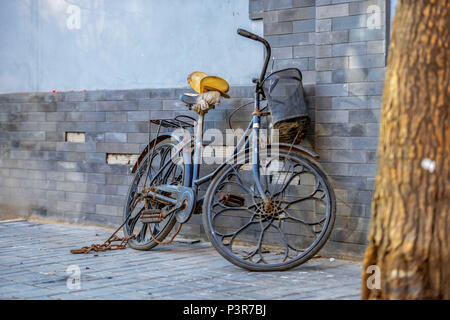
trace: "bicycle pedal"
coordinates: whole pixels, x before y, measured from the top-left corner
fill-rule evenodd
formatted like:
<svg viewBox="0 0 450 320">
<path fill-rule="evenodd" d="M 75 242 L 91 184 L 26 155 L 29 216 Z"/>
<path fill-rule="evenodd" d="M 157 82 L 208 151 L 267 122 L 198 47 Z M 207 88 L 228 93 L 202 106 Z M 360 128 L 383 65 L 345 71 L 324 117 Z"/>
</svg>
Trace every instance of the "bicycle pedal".
<svg viewBox="0 0 450 320">
<path fill-rule="evenodd" d="M 164 218 L 162 214 L 160 209 L 147 209 L 149 210 L 144 210 L 142 214 L 141 213 L 140 221 L 143 223 L 157 223 L 161 222 Z"/>
<path fill-rule="evenodd" d="M 140 219 L 142 223 L 159 223 L 163 220 L 159 215 L 155 215 L 153 216 L 145 216 Z"/>
<path fill-rule="evenodd" d="M 223 195 L 219 200 L 223 205 L 230 207 L 239 207 L 244 206 L 245 202 L 245 199 L 242 197 L 232 194 L 225 194 L 227 195 Z"/>
</svg>

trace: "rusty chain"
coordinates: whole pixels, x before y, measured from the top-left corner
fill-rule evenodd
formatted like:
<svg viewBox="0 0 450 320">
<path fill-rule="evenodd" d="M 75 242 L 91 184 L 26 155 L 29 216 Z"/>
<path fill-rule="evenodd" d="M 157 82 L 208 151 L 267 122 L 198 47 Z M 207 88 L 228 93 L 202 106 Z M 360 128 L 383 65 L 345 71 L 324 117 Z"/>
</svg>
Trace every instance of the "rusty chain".
<svg viewBox="0 0 450 320">
<path fill-rule="evenodd" d="M 102 244 L 93 244 L 90 246 L 86 246 L 79 249 L 74 249 L 70 250 L 70 253 L 75 254 L 86 254 L 92 252 L 101 252 L 109 250 L 120 250 L 126 248 L 129 240 L 135 237 L 134 233 L 130 236 L 121 238 L 116 235 L 116 234 L 123 226 L 128 220 L 130 216 L 128 216 L 125 220 L 107 240 Z M 154 236 L 151 230 L 151 226 L 149 229 L 149 232 L 153 240 L 154 241 L 159 244 L 167 244 L 171 243 L 179 232 L 181 228 L 181 223 L 177 230 L 170 240 L 166 242 L 162 242 L 157 240 Z M 149 202 L 147 198 L 138 197 L 133 200 L 133 207 L 144 200 L 145 202 L 144 208 L 148 210 Z M 142 189 L 143 194 L 149 191 L 157 192 L 157 190 L 152 187 Z M 112 242 L 120 242 L 119 244 L 112 244 Z M 152 202 L 156 199 L 152 199 L 151 202 Z"/>
<path fill-rule="evenodd" d="M 180 231 L 182 226 L 182 224 L 180 223 L 176 231 L 173 235 L 170 240 L 163 242 L 165 241 L 160 241 L 156 239 L 152 231 L 150 226 L 149 231 L 152 240 L 158 244 L 169 244 L 173 242 L 173 241 Z"/>
<path fill-rule="evenodd" d="M 70 253 L 74 254 L 89 253 L 92 251 L 97 252 L 101 251 L 125 249 L 129 240 L 134 237 L 134 235 L 127 237 L 125 237 L 121 238 L 114 234 L 111 237 L 102 244 L 93 244 L 90 246 L 86 246 L 79 249 L 74 249 L 70 250 Z M 112 244 L 112 242 L 119 242 L 121 243 L 117 244 Z"/>
<path fill-rule="evenodd" d="M 131 215 L 131 212 L 123 222 L 111 235 L 103 244 L 93 244 L 90 246 L 86 246 L 79 249 L 73 249 L 69 252 L 73 254 L 89 253 L 92 251 L 97 252 L 101 251 L 125 249 L 127 245 L 129 240 L 135 237 L 134 233 L 130 236 L 121 238 L 116 235 L 118 231 L 122 228 L 129 219 Z M 119 242 L 120 240 L 120 244 L 112 244 L 112 242 Z"/>
</svg>

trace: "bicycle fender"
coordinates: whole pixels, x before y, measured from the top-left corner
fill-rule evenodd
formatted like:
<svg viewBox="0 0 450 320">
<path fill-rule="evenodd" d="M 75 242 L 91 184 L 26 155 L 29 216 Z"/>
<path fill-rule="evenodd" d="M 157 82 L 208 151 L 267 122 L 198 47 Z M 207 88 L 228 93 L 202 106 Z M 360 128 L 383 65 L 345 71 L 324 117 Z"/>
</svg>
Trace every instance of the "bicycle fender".
<svg viewBox="0 0 450 320">
<path fill-rule="evenodd" d="M 131 173 L 135 173 L 138 167 L 143 160 L 146 156 L 148 152 L 150 146 L 150 149 L 158 143 L 164 140 L 169 138 L 173 138 L 177 141 L 181 143 L 184 139 L 182 137 L 177 135 L 172 132 L 168 132 L 163 134 L 162 134 L 150 141 L 141 153 L 138 159 L 133 167 L 131 171 Z M 183 152 L 183 160 L 185 164 L 187 164 L 191 163 L 191 152 Z M 186 142 L 188 143 L 192 141 L 192 139 L 191 139 Z"/>
<path fill-rule="evenodd" d="M 315 152 L 309 149 L 299 145 L 293 145 L 285 143 L 277 143 L 275 144 L 270 144 L 270 147 L 278 147 L 279 149 L 286 150 L 290 150 L 292 145 L 292 150 L 293 150 L 306 155 L 315 159 L 318 159 L 320 156 Z"/>
</svg>

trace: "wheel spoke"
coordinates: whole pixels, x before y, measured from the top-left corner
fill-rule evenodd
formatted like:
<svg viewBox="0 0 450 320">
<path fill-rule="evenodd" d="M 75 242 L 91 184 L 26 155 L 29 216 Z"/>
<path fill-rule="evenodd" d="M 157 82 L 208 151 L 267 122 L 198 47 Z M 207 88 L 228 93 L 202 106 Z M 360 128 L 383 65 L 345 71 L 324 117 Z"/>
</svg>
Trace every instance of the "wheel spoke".
<svg viewBox="0 0 450 320">
<path fill-rule="evenodd" d="M 308 226 L 315 225 L 322 223 L 326 218 L 326 216 L 322 217 L 320 220 L 313 222 L 307 222 L 290 214 L 289 213 L 286 209 L 283 209 L 283 212 L 286 214 L 287 218 L 285 219 L 289 219 L 303 224 Z"/>
<path fill-rule="evenodd" d="M 130 234 L 132 234 L 138 220 L 139 215 L 138 215 L 134 217 L 129 219 L 128 221 L 129 231 L 130 229 Z"/>
<path fill-rule="evenodd" d="M 128 194 L 126 207 L 124 211 L 124 219 L 131 213 L 132 216 L 125 226 L 124 231 L 130 235 L 134 233 L 136 237 L 129 240 L 129 245 L 136 249 L 149 249 L 157 244 L 147 233 L 150 229 L 156 239 L 164 238 L 170 231 L 176 222 L 174 214 L 168 216 L 158 223 L 151 223 L 141 222 L 140 218 L 144 209 L 138 202 L 141 201 L 138 197 L 142 197 L 142 189 L 163 184 L 178 185 L 183 181 L 184 173 L 184 166 L 179 152 L 174 152 L 176 145 L 170 141 L 168 142 L 163 142 L 155 146 L 153 150 L 149 150 L 147 157 L 143 159 L 137 170 Z M 148 205 L 148 209 L 163 209 L 164 205 L 149 201 Z"/>
<path fill-rule="evenodd" d="M 278 231 L 285 245 L 285 253 L 283 258 L 283 262 L 286 262 L 288 257 L 289 251 L 290 246 L 282 231 L 280 226 L 274 226 L 276 225 L 272 226 Z M 280 219 L 280 223 L 281 225 L 281 221 Z"/>
<path fill-rule="evenodd" d="M 234 165 L 231 165 L 231 169 L 232 168 L 237 180 L 238 180 L 238 184 L 248 193 L 253 193 L 253 192 L 249 186 L 243 182 L 241 178 Z"/>
<path fill-rule="evenodd" d="M 208 223 L 205 227 L 222 255 L 237 265 L 253 270 L 279 270 L 300 264 L 311 258 L 324 243 L 329 235 L 330 226 L 334 223 L 334 195 L 330 190 L 326 181 L 326 176 L 312 163 L 300 154 L 292 155 L 283 151 L 279 158 L 261 159 L 261 180 L 267 200 L 257 193 L 255 188 L 246 184 L 251 174 L 243 166 L 229 165 L 213 180 L 206 196 L 207 202 L 206 216 Z M 227 202 L 231 195 L 242 196 L 247 203 Z M 230 226 L 239 226 L 234 228 L 230 232 Z"/>
<path fill-rule="evenodd" d="M 262 249 L 261 247 L 264 236 L 265 231 L 272 225 L 273 221 L 273 219 L 271 219 L 269 223 L 264 227 L 263 227 L 261 222 L 261 230 L 260 235 L 258 241 L 257 251 L 260 257 L 260 259 L 257 263 L 263 262 L 263 263 L 267 264 L 262 254 Z"/>
<path fill-rule="evenodd" d="M 249 220 L 249 221 L 234 232 L 223 234 L 220 233 L 216 231 L 216 234 L 220 235 L 223 238 L 227 237 L 231 237 L 229 244 L 230 248 L 232 247 L 232 243 L 238 234 L 243 231 L 249 226 L 252 224 L 257 223 L 257 221 L 253 221 L 253 220 L 255 216 L 254 214 Z"/>
<path fill-rule="evenodd" d="M 142 242 L 145 241 L 145 237 L 147 230 L 147 228 L 148 224 L 146 223 L 145 222 L 142 226 L 142 227 L 139 233 L 136 237 L 138 242 Z"/>
<path fill-rule="evenodd" d="M 319 189 L 320 182 L 317 182 L 315 188 L 313 192 L 306 196 L 304 196 L 292 201 L 281 201 L 284 203 L 289 203 L 282 209 L 288 209 L 291 205 L 296 204 L 303 201 L 311 199 L 315 199 L 323 201 L 323 199 L 314 197 L 315 194 L 320 191 L 324 192 L 323 191 L 322 189 Z M 325 194 L 321 196 L 323 197 L 322 198 L 326 195 Z"/>
</svg>

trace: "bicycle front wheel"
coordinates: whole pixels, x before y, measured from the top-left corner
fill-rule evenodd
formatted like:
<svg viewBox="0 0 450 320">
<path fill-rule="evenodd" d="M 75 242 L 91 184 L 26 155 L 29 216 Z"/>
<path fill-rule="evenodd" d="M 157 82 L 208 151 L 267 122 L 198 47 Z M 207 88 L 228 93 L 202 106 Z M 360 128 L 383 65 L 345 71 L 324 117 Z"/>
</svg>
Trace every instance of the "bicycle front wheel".
<svg viewBox="0 0 450 320">
<path fill-rule="evenodd" d="M 303 155 L 293 151 L 277 150 L 269 155 L 260 155 L 260 180 L 267 199 L 263 200 L 255 185 L 248 154 L 225 166 L 220 170 L 208 188 L 203 206 L 203 224 L 209 240 L 221 255 L 235 265 L 252 271 L 277 271 L 286 270 L 306 262 L 318 252 L 328 239 L 335 221 L 335 196 L 327 177 L 319 167 Z"/>
</svg>

